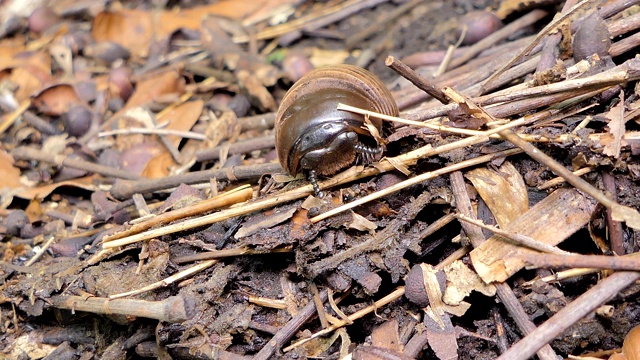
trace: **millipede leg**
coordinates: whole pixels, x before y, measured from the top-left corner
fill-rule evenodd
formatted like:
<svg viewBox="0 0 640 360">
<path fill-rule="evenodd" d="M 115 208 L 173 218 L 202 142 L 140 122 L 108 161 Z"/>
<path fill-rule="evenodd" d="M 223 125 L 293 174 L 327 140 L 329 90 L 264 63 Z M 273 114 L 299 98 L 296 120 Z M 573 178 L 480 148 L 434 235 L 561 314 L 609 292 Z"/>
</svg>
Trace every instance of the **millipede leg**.
<svg viewBox="0 0 640 360">
<path fill-rule="evenodd" d="M 318 198 L 323 198 L 324 194 L 321 190 L 319 186 L 317 181 L 318 181 L 316 172 L 313 170 L 309 170 L 308 172 L 308 176 L 307 176 L 309 181 L 312 185 L 315 193 Z"/>
</svg>

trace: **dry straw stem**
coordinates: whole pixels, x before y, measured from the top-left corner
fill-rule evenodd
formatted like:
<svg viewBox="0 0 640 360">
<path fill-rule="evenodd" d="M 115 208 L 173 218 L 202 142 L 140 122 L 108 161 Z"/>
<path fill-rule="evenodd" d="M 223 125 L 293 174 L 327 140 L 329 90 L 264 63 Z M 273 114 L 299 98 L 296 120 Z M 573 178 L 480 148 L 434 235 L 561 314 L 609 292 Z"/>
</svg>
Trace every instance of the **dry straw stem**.
<svg viewBox="0 0 640 360">
<path fill-rule="evenodd" d="M 43 246 L 39 249 L 37 253 L 24 265 L 28 267 L 37 261 L 49 248 L 55 239 L 55 237 L 54 236 L 50 236 Z"/>
<path fill-rule="evenodd" d="M 212 266 L 217 263 L 217 260 L 208 260 L 188 268 L 162 280 L 138 289 L 123 293 L 112 295 L 109 296 L 109 299 L 116 299 L 129 296 L 132 296 L 164 287 L 165 287 L 177 281 L 181 280 L 206 269 Z"/>
<path fill-rule="evenodd" d="M 165 224 L 188 217 L 198 215 L 216 209 L 245 201 L 251 198 L 252 194 L 252 190 L 248 184 L 240 187 L 187 207 L 170 211 L 153 217 L 133 225 L 128 229 L 104 237 L 102 242 L 108 242 L 138 233 L 149 229 L 155 226 Z"/>
<path fill-rule="evenodd" d="M 203 134 L 198 133 L 189 131 L 183 131 L 167 129 L 155 128 L 140 128 L 133 127 L 129 128 L 107 131 L 99 132 L 97 136 L 100 137 L 104 137 L 116 135 L 143 134 L 152 135 L 169 135 L 178 136 L 184 138 L 199 140 L 207 140 L 207 136 Z"/>
<path fill-rule="evenodd" d="M 557 177 L 555 178 L 547 181 L 536 188 L 539 190 L 545 190 L 559 185 L 567 181 L 563 178 L 561 177 Z M 595 169 L 591 167 L 586 167 L 584 168 L 583 168 L 573 172 L 573 174 L 577 176 L 581 176 L 586 174 L 589 173 Z"/>
<path fill-rule="evenodd" d="M 247 300 L 248 302 L 259 306 L 264 307 L 279 309 L 287 309 L 287 304 L 285 300 L 281 300 L 262 297 L 252 295 L 248 295 Z"/>
<path fill-rule="evenodd" d="M 348 316 L 348 319 L 340 320 L 327 328 L 315 333 L 310 337 L 299 341 L 283 349 L 282 352 L 287 352 L 306 343 L 311 340 L 330 333 L 352 322 L 365 316 L 379 308 L 392 302 L 404 295 L 405 291 L 405 287 L 403 285 L 381 299 L 374 302 L 374 304 L 360 310 Z"/>
<path fill-rule="evenodd" d="M 19 107 L 6 116 L 0 124 L 0 135 L 4 133 L 26 110 L 31 106 L 31 100 L 27 100 L 21 103 Z"/>
<path fill-rule="evenodd" d="M 345 104 L 339 103 L 336 109 L 357 113 L 374 117 L 393 122 L 419 127 L 423 127 L 435 130 L 440 131 L 463 135 L 468 135 L 472 136 L 477 135 L 485 135 L 485 132 L 460 128 L 451 127 L 439 124 L 410 120 L 366 110 Z"/>
<path fill-rule="evenodd" d="M 568 279 L 586 275 L 598 272 L 600 270 L 592 268 L 576 268 L 563 271 L 555 272 L 554 274 L 540 278 L 534 278 L 533 280 L 523 283 L 521 286 L 525 288 L 529 288 L 533 286 L 536 281 L 541 281 L 546 283 L 559 282 Z"/>
</svg>

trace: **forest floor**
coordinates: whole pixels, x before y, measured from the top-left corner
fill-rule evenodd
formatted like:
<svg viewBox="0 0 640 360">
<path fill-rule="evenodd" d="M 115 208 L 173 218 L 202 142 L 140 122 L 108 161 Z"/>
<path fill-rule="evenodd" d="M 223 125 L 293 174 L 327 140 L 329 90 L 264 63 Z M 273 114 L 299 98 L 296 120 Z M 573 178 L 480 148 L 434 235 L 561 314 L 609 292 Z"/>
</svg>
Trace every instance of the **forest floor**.
<svg viewBox="0 0 640 360">
<path fill-rule="evenodd" d="M 210 4 L 197 0 L 122 1 L 0 1 L 0 358 L 17 359 L 343 359 L 557 359 L 571 356 L 603 359 L 622 351 L 630 359 L 640 354 L 640 331 L 630 331 L 640 324 L 640 244 L 640 59 L 636 58 L 640 35 L 639 1 L 545 1 L 223 0 Z M 357 119 L 339 134 L 359 134 L 340 146 L 329 130 L 345 124 L 335 114 Z M 321 142 L 319 161 L 301 147 L 308 141 Z M 381 83 L 358 71 L 337 64 L 349 64 L 368 69 Z M 342 156 L 364 146 L 368 152 Z M 338 102 L 355 108 L 337 111 Z M 310 126 L 324 125 L 310 137 Z"/>
</svg>

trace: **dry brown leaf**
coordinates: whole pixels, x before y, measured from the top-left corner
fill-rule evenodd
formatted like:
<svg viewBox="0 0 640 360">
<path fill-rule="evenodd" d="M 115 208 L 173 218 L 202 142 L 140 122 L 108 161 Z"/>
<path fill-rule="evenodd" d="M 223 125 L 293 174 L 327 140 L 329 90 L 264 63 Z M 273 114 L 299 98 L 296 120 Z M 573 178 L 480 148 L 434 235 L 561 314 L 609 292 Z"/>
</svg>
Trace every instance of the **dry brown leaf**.
<svg viewBox="0 0 640 360">
<path fill-rule="evenodd" d="M 603 151 L 604 155 L 612 156 L 616 158 L 620 156 L 621 147 L 622 143 L 622 139 L 625 133 L 624 106 L 624 91 L 620 90 L 620 101 L 606 113 L 606 118 L 610 120 L 608 124 L 609 132 L 613 137 L 613 141 L 604 146 Z"/>
<path fill-rule="evenodd" d="M 204 102 L 200 100 L 189 102 L 178 105 L 157 118 L 159 123 L 163 123 L 169 120 L 169 124 L 164 129 L 168 130 L 189 131 L 198 120 L 203 110 Z M 160 178 L 170 175 L 172 170 L 179 165 L 164 145 L 161 152 L 155 155 L 147 164 L 142 173 L 143 176 L 150 178 Z M 183 138 L 176 135 L 168 135 L 166 137 L 176 149 L 178 147 Z"/>
<path fill-rule="evenodd" d="M 365 231 L 370 232 L 376 229 L 377 227 L 378 226 L 374 223 L 368 220 L 364 217 L 352 211 L 353 221 L 347 225 L 347 227 L 361 231 Z"/>
<path fill-rule="evenodd" d="M 164 151 L 164 147 L 156 142 L 150 142 L 146 143 L 142 143 L 125 150 L 122 154 L 121 160 L 122 168 L 132 173 L 141 174 L 144 170 L 151 159 L 160 154 Z"/>
<path fill-rule="evenodd" d="M 433 312 L 431 308 L 427 308 L 424 320 L 424 324 L 426 328 L 428 342 L 430 346 L 440 360 L 452 360 L 458 358 L 457 350 L 458 348 L 455 330 L 448 314 L 444 314 L 438 315 Z"/>
<path fill-rule="evenodd" d="M 352 53 L 346 50 L 328 50 L 317 48 L 312 48 L 312 54 L 309 59 L 315 68 L 323 66 L 341 64 L 345 62 L 350 56 L 357 57 L 357 52 Z"/>
<path fill-rule="evenodd" d="M 311 224 L 310 224 L 308 216 L 308 210 L 301 208 L 299 211 L 295 212 L 292 218 L 291 223 L 291 228 L 289 234 L 292 239 L 300 239 L 304 238 L 307 230 Z"/>
<path fill-rule="evenodd" d="M 39 198 L 36 198 L 31 200 L 25 211 L 31 223 L 42 220 L 42 218 L 44 214 L 44 210 L 42 206 L 42 204 Z"/>
<path fill-rule="evenodd" d="M 183 95 L 185 88 L 185 81 L 181 75 L 176 71 L 168 71 L 143 79 L 136 84 L 136 89 L 126 104 L 125 109 L 129 109 L 133 107 L 145 105 L 155 99 L 168 94 L 172 94 Z"/>
<path fill-rule="evenodd" d="M 297 209 L 296 207 L 291 207 L 282 211 L 275 211 L 277 212 L 270 211 L 256 215 L 247 220 L 235 234 L 235 238 L 240 238 L 248 236 L 266 228 L 270 228 L 283 222 L 291 218 Z"/>
<path fill-rule="evenodd" d="M 163 123 L 167 121 L 170 123 L 163 129 L 169 130 L 184 131 L 190 131 L 195 123 L 199 120 L 205 103 L 201 100 L 197 100 L 184 103 L 171 109 L 171 110 L 158 117 L 158 123 Z M 176 148 L 179 145 L 183 138 L 175 135 L 168 135 L 167 138 Z"/>
<path fill-rule="evenodd" d="M 15 96 L 18 101 L 26 100 L 32 95 L 40 90 L 44 84 L 51 82 L 51 63 L 49 54 L 43 51 L 39 51 L 32 53 L 19 53 L 12 57 L 11 61 L 4 63 L 5 67 L 1 68 L 0 81 L 9 81 L 15 85 L 17 89 Z"/>
<path fill-rule="evenodd" d="M 14 59 L 16 55 L 26 50 L 24 44 L 25 43 L 17 44 L 4 44 L 4 41 L 0 48 L 0 69 L 5 69 L 13 67 L 17 65 Z"/>
<path fill-rule="evenodd" d="M 133 54 L 143 57 L 147 56 L 149 47 L 152 41 L 164 39 L 174 32 L 179 29 L 187 29 L 196 30 L 200 29 L 202 18 L 209 15 L 220 16 L 239 20 L 259 10 L 265 11 L 270 8 L 280 5 L 281 1 L 260 0 L 250 1 L 225 0 L 212 4 L 184 10 L 151 12 L 140 10 L 123 9 L 114 11 L 104 11 L 96 15 L 93 23 L 92 32 L 93 38 L 97 41 L 114 41 L 127 49 Z"/>
<path fill-rule="evenodd" d="M 617 204 L 612 207 L 612 216 L 613 220 L 618 221 L 623 221 L 630 227 L 637 230 L 640 230 L 640 214 L 637 210 L 627 206 Z"/>
<path fill-rule="evenodd" d="M 115 42 L 129 50 L 133 54 L 144 57 L 148 52 L 149 45 L 153 39 L 155 29 L 151 12 L 140 10 L 121 9 L 123 10 L 113 12 L 107 11 L 102 12 L 96 15 L 93 22 L 92 31 L 93 38 L 96 42 L 109 41 Z"/>
<path fill-rule="evenodd" d="M 30 98 L 31 95 L 41 89 L 45 82 L 42 79 L 29 69 L 25 67 L 20 67 L 12 69 L 7 79 L 9 81 L 17 86 L 17 90 L 15 96 L 18 101 L 22 101 Z M 0 74 L 0 81 L 4 80 Z"/>
<path fill-rule="evenodd" d="M 12 156 L 8 153 L 0 149 L 0 174 L 3 174 L 0 177 L 0 190 L 11 189 L 15 189 L 22 186 L 20 179 L 20 169 L 14 166 L 14 160 Z"/>
<path fill-rule="evenodd" d="M 344 328 L 337 331 L 326 337 L 319 337 L 311 340 L 303 345 L 304 348 L 309 357 L 316 357 L 321 358 L 324 353 L 331 348 L 336 341 L 340 336 L 344 342 L 345 336 L 349 337 L 347 336 Z"/>
<path fill-rule="evenodd" d="M 529 206 L 528 195 L 524 181 L 520 174 L 510 162 L 506 162 L 496 171 L 485 168 L 480 168 L 469 171 L 465 175 L 472 183 L 495 217 L 497 222 L 501 228 L 505 228 L 511 221 L 527 211 Z"/>
<path fill-rule="evenodd" d="M 461 261 L 458 260 L 447 266 L 444 270 L 447 277 L 447 284 L 445 292 L 443 296 L 443 300 L 446 304 L 456 306 L 461 304 L 464 298 L 468 296 L 472 291 L 476 291 L 488 296 L 494 296 L 496 292 L 495 286 L 484 283 L 481 278 L 477 274 Z"/>
<path fill-rule="evenodd" d="M 74 87 L 68 84 L 57 84 L 44 89 L 33 98 L 33 104 L 37 106 L 40 111 L 48 115 L 59 116 L 67 112 L 71 107 L 83 104 L 83 102 L 78 95 Z"/>
<path fill-rule="evenodd" d="M 176 163 L 170 153 L 161 145 L 159 145 L 160 149 L 160 153 L 157 154 L 150 159 L 149 160 L 141 173 L 142 176 L 149 178 L 162 178 L 170 175 L 172 170 L 176 164 Z"/>
<path fill-rule="evenodd" d="M 377 347 L 389 349 L 400 352 L 402 351 L 402 348 L 399 334 L 398 323 L 396 319 L 390 319 L 378 326 L 372 331 L 371 335 L 372 345 Z"/>
<path fill-rule="evenodd" d="M 594 202 L 574 189 L 558 189 L 509 224 L 504 230 L 531 237 L 549 245 L 556 245 L 583 227 L 591 218 L 596 208 Z M 487 284 L 496 281 L 503 282 L 525 266 L 525 262 L 513 255 L 518 251 L 536 252 L 525 247 L 513 244 L 499 235 L 494 235 L 470 253 L 472 262 L 475 270 Z"/>
<path fill-rule="evenodd" d="M 3 65 L 2 70 L 28 66 L 39 74 L 37 76 L 43 76 L 40 74 L 50 74 L 51 70 L 51 61 L 50 56 L 47 52 L 43 51 L 29 52 L 26 51 L 22 52 L 18 52 L 12 55 L 10 59 L 6 59 L 6 61 Z"/>
<path fill-rule="evenodd" d="M 41 199 L 49 195 L 57 189 L 64 186 L 67 186 L 79 188 L 90 191 L 97 191 L 99 190 L 98 186 L 94 185 L 94 180 L 100 176 L 98 175 L 93 175 L 85 177 L 74 179 L 32 188 L 23 187 L 18 189 L 19 191 L 14 195 L 24 199 Z"/>
</svg>

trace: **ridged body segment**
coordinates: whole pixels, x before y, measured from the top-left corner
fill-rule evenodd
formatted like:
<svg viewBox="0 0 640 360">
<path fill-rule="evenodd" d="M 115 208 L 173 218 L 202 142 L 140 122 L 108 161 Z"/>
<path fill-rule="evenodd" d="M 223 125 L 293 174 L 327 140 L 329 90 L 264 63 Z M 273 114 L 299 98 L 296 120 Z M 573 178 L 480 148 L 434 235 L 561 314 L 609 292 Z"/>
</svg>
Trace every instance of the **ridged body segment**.
<svg viewBox="0 0 640 360">
<path fill-rule="evenodd" d="M 375 75 L 364 69 L 350 65 L 335 65 L 316 69 L 307 74 L 292 86 L 283 99 L 276 115 L 275 126 L 276 148 L 282 168 L 293 176 L 305 170 L 312 170 L 321 175 L 330 175 L 353 163 L 356 157 L 356 144 L 361 143 L 375 144 L 375 140 L 364 127 L 364 119 L 363 115 L 337 110 L 338 102 L 392 116 L 397 116 L 398 108 L 386 86 Z M 373 125 L 381 132 L 382 124 L 381 119 L 369 118 Z"/>
</svg>

